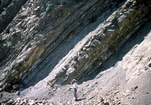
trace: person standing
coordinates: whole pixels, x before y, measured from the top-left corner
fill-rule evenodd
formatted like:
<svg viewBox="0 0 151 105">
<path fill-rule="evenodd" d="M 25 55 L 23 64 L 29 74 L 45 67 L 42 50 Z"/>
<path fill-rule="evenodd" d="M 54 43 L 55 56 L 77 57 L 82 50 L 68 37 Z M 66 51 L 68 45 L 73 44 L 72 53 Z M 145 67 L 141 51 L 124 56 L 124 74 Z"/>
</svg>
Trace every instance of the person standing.
<svg viewBox="0 0 151 105">
<path fill-rule="evenodd" d="M 77 91 L 78 85 L 75 79 L 74 78 L 71 82 L 72 87 L 70 88 L 73 88 L 73 93 L 75 102 L 76 101 L 78 101 L 77 96 Z"/>
</svg>

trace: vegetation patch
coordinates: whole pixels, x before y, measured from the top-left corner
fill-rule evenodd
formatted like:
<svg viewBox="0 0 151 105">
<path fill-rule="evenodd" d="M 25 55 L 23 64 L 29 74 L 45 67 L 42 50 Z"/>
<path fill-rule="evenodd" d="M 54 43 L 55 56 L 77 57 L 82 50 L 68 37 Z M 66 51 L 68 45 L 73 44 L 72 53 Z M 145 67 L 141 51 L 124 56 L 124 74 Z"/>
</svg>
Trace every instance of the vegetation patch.
<svg viewBox="0 0 151 105">
<path fill-rule="evenodd" d="M 46 12 L 50 10 L 52 6 L 52 4 L 46 4 Z"/>
</svg>

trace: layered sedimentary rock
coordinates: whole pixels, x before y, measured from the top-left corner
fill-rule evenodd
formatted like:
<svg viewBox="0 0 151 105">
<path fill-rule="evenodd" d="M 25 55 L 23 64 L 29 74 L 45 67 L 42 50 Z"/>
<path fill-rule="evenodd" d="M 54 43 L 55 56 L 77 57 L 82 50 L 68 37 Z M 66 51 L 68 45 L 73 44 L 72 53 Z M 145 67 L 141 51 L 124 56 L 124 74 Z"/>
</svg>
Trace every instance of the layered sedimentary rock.
<svg viewBox="0 0 151 105">
<path fill-rule="evenodd" d="M 31 1 L 26 2 L 14 19 L 8 26 L 2 34 L 2 44 L 1 51 L 5 51 L 5 53 L 1 55 L 1 65 L 2 71 L 1 69 L 2 74 L 1 79 L 1 88 L 3 85 L 3 88 L 8 87 L 18 82 L 25 80 L 27 81 L 26 83 L 32 79 L 38 71 L 44 71 L 43 68 L 45 68 L 45 70 L 49 69 L 45 75 L 51 71 L 51 70 L 57 63 L 61 58 L 58 58 L 58 55 L 65 54 L 70 50 L 61 52 L 63 53 L 57 53 L 57 57 L 53 56 L 53 52 L 57 50 L 59 46 L 63 46 L 65 42 L 67 42 L 71 38 L 75 36 L 87 25 L 92 22 L 96 20 L 98 15 L 106 9 L 108 9 L 111 5 L 110 1 L 87 1 L 77 2 L 79 1 L 72 2 L 68 2 L 64 5 L 57 4 L 46 1 Z M 46 11 L 47 5 L 45 4 L 52 4 L 49 10 Z"/>
<path fill-rule="evenodd" d="M 99 65 L 104 61 L 111 55 L 123 44 L 125 40 L 129 38 L 132 34 L 147 18 L 149 11 L 148 7 L 142 4 L 141 5 L 134 1 L 128 1 L 121 7 L 110 16 L 93 32 L 80 39 L 82 40 L 72 49 L 73 45 L 69 50 L 69 48 L 61 51 L 63 52 L 55 52 L 62 48 L 60 47 L 66 48 L 65 43 L 70 40 L 77 35 L 86 26 L 91 23 L 95 21 L 99 15 L 110 7 L 114 3 L 108 0 L 106 1 L 103 0 L 99 1 L 66 1 L 63 5 L 52 2 L 44 1 L 31 1 L 26 2 L 24 6 L 20 10 L 16 16 L 1 35 L 1 51 L 6 52 L 3 54 L 1 54 L 1 88 L 6 88 L 19 82 L 23 82 L 26 84 L 31 81 L 34 76 L 38 75 L 37 72 L 42 71 L 46 71 L 41 78 L 44 78 L 49 72 L 51 76 L 50 82 L 57 82 L 61 83 L 68 82 L 72 78 L 82 78 L 83 73 L 89 74 Z M 46 12 L 47 4 L 51 4 L 50 10 Z M 36 83 L 41 79 L 38 79 L 30 83 Z M 68 53 L 67 57 L 60 56 L 62 53 L 64 56 Z M 61 80 L 58 78 L 62 78 Z"/>
<path fill-rule="evenodd" d="M 0 3 L 0 24 L 1 28 L 0 26 L 0 32 L 3 32 L 4 30 L 13 19 L 21 8 L 22 4 L 23 6 L 24 4 L 27 0 L 18 0 L 20 1 L 16 0 L 1 0 Z"/>
<path fill-rule="evenodd" d="M 130 1 L 125 3 L 122 7 L 117 10 L 100 25 L 97 29 L 90 33 L 73 48 L 71 52 L 68 53 L 56 66 L 50 74 L 48 78 L 49 81 L 50 79 L 50 84 L 56 83 L 60 84 L 65 83 L 69 83 L 69 81 L 73 78 L 78 78 L 78 80 L 84 80 L 88 76 L 102 63 L 111 55 L 116 51 L 117 51 L 122 44 L 139 28 L 143 22 L 147 19 L 146 16 L 148 14 L 147 9 L 144 5 L 140 5 L 138 9 L 136 6 L 136 2 L 132 2 Z M 58 75 L 53 75 L 56 74 Z"/>
<path fill-rule="evenodd" d="M 147 20 L 149 19 L 150 13 L 150 8 L 151 2 L 146 0 L 145 1 L 137 0 L 130 0 L 126 1 L 122 0 L 113 1 L 109 0 L 76 0 L 72 1 L 64 0 L 57 1 L 39 0 L 24 0 L 20 1 L 16 0 L 8 1 L 1 1 L 1 6 L 0 11 L 1 11 L 0 32 L 0 53 L 0 90 L 12 89 L 17 90 L 21 87 L 23 88 L 31 86 L 39 87 L 35 92 L 31 91 L 30 95 L 31 94 L 36 96 L 39 91 L 39 94 L 44 95 L 48 87 L 57 88 L 70 82 L 71 78 L 76 78 L 81 82 L 88 78 L 95 70 L 98 67 L 121 47 L 124 42 Z M 14 10 L 15 6 L 18 6 L 15 12 L 9 15 L 9 9 Z M 100 23 L 95 26 L 96 21 Z M 40 88 L 42 82 L 44 87 L 41 87 Z M 92 24 L 91 28 L 87 28 L 91 26 Z M 150 63 L 147 64 L 150 66 Z"/>
</svg>

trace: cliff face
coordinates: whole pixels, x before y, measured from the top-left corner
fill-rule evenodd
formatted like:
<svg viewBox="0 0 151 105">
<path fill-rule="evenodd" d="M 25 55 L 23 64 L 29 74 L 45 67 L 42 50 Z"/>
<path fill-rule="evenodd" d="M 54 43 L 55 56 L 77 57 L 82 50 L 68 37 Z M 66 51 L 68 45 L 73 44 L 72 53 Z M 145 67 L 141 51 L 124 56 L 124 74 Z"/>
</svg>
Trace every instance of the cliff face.
<svg viewBox="0 0 151 105">
<path fill-rule="evenodd" d="M 147 36 L 145 41 L 140 44 L 141 47 L 134 48 L 125 56 L 123 56 L 123 63 L 119 63 L 112 69 L 107 70 L 107 68 L 101 69 L 102 65 L 107 65 L 109 60 L 111 61 L 110 57 L 120 50 L 125 42 L 129 39 L 133 40 L 131 36 L 134 36 L 141 29 L 145 26 L 150 17 L 150 9 L 151 2 L 146 0 L 127 0 L 129 1 L 121 0 L 114 1 L 108 0 L 75 0 L 71 1 L 65 0 L 56 1 L 42 0 L 14 0 L 10 1 L 6 0 L 1 2 L 0 13 L 1 13 L 0 28 L 0 46 L 0 89 L 2 94 L 6 94 L 4 90 L 10 91 L 11 90 L 15 91 L 19 89 L 23 98 L 28 98 L 32 97 L 40 99 L 44 98 L 57 105 L 62 103 L 62 104 L 69 105 L 74 104 L 61 96 L 67 92 L 68 96 L 72 95 L 67 91 L 65 89 L 73 78 L 77 79 L 81 85 L 81 95 L 85 92 L 86 102 L 83 98 L 78 104 L 80 105 L 85 103 L 87 105 L 91 103 L 95 100 L 99 100 L 97 104 L 103 104 L 106 100 L 108 104 L 116 103 L 114 104 L 138 104 L 134 101 L 129 100 L 128 95 L 133 93 L 135 99 L 139 95 L 144 95 L 143 92 L 138 94 L 130 92 L 138 89 L 144 88 L 148 83 L 146 82 L 137 86 L 131 87 L 131 85 L 136 84 L 141 76 L 137 79 L 138 75 L 143 74 L 142 78 L 150 80 L 148 75 L 150 70 L 149 42 L 150 36 L 149 32 L 143 33 Z M 140 103 L 149 102 L 146 96 Z M 9 98 L 1 97 L 2 101 L 9 100 Z M 12 99 L 16 100 L 15 97 L 14 93 L 9 93 L 12 95 Z M 59 94 L 61 89 L 64 90 L 60 96 Z M 111 71 L 106 73 L 100 71 Z M 88 88 L 83 91 L 84 86 Z M 61 103 L 59 103 L 55 100 L 60 100 Z M 137 53 L 133 55 L 133 50 Z M 92 77 L 98 75 L 96 79 Z M 144 89 L 148 92 L 149 92 L 149 89 Z M 120 52 L 117 56 L 122 55 Z M 138 58 L 136 56 L 139 51 Z M 147 27 L 148 31 L 151 29 Z M 139 68 L 135 67 L 139 65 Z M 109 79 L 113 77 L 113 80 Z M 91 83 L 92 81 L 96 84 Z M 91 79 L 91 81 L 87 80 Z"/>
</svg>

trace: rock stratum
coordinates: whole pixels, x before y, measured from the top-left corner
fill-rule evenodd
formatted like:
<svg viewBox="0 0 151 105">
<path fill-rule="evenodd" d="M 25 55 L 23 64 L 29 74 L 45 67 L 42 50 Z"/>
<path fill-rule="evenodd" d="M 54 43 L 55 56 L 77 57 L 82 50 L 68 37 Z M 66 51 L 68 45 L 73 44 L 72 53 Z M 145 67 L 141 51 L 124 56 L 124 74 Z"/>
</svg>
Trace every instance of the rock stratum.
<svg viewBox="0 0 151 105">
<path fill-rule="evenodd" d="M 150 34 L 151 26 L 150 14 L 151 10 L 151 2 L 147 0 L 70 0 L 1 0 L 0 3 L 0 77 L 0 103 L 6 105 L 24 105 L 28 104 L 33 105 L 151 105 L 151 91 L 150 87 L 151 85 L 150 78 L 151 70 L 151 58 L 150 54 L 151 50 L 150 46 L 151 32 Z M 72 91 L 68 89 L 70 85 L 70 81 L 74 78 L 77 79 L 79 85 L 78 94 L 79 101 L 75 102 L 71 99 L 73 98 Z"/>
</svg>

